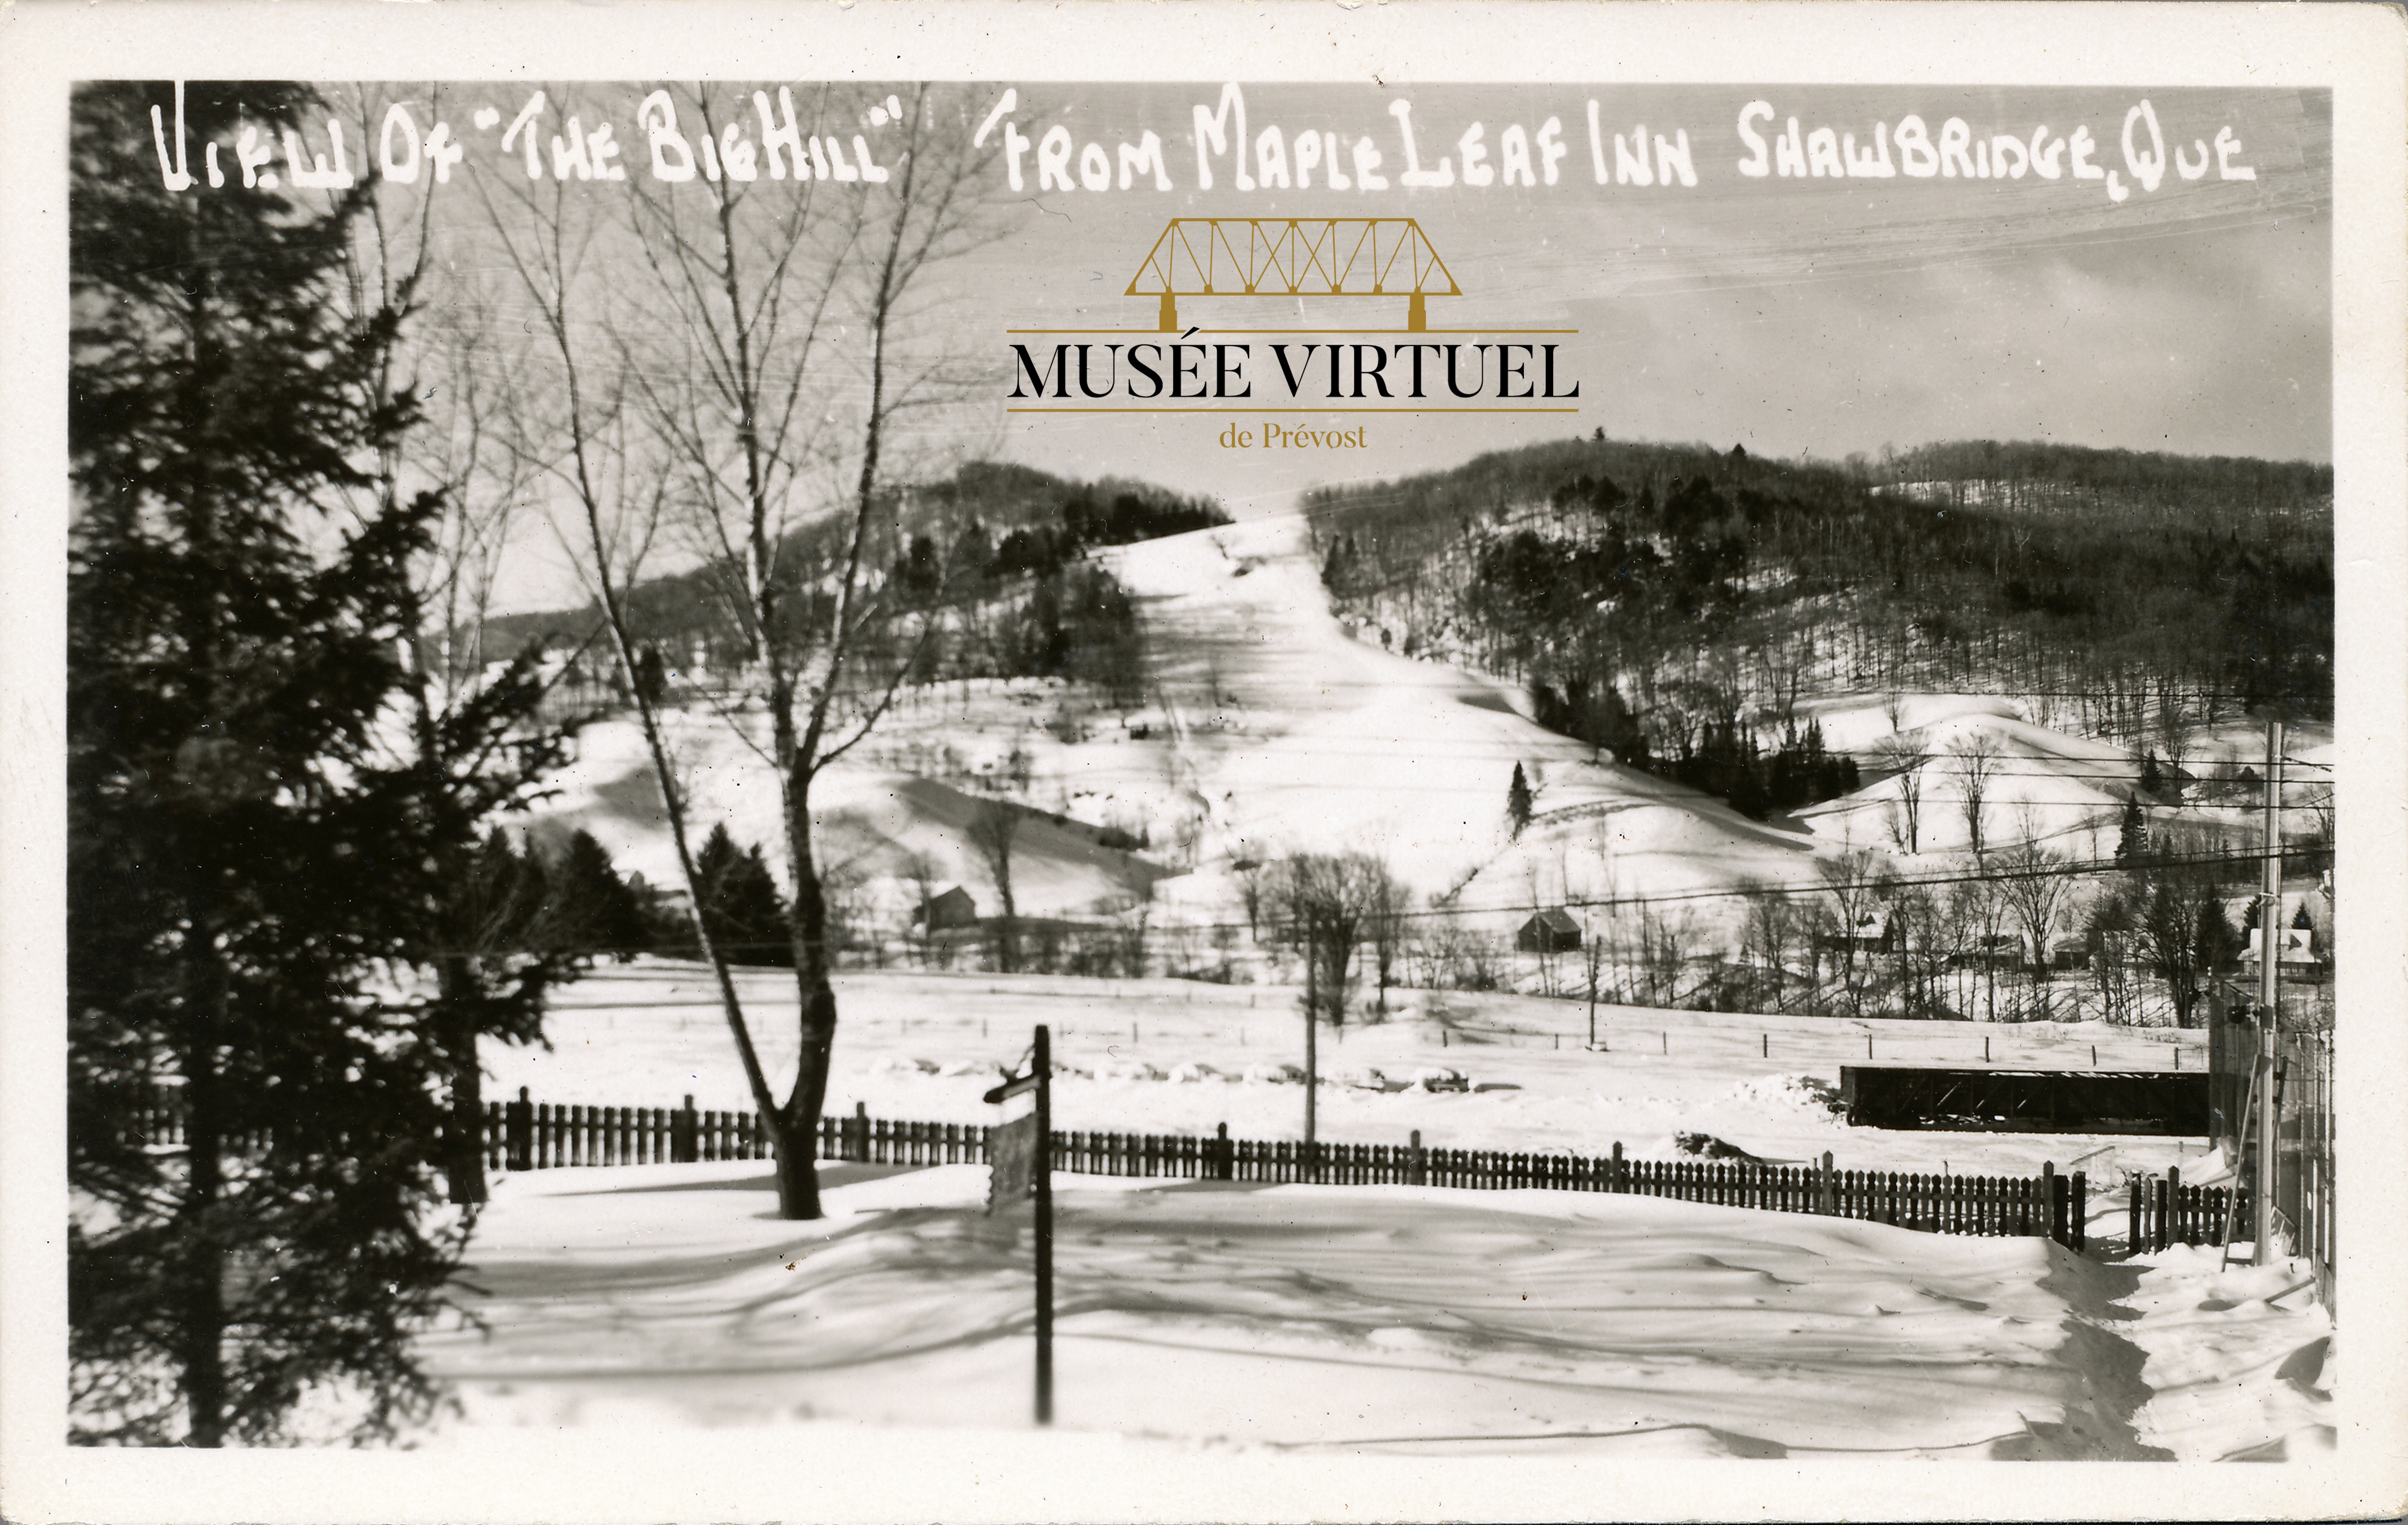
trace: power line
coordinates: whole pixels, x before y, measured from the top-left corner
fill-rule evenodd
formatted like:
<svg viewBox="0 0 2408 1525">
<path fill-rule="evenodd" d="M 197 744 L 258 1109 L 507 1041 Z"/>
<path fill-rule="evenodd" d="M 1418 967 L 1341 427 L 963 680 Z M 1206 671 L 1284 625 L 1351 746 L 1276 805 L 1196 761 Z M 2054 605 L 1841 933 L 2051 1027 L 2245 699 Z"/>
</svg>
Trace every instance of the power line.
<svg viewBox="0 0 2408 1525">
<path fill-rule="evenodd" d="M 1555 909 L 1613 911 L 1725 899 L 1751 899 L 1854 893 L 1887 894 L 1899 890 L 2107 873 L 2144 874 L 2153 869 L 2258 867 L 2270 856 L 2262 852 L 2155 855 L 2127 863 L 2111 858 L 2028 863 L 2020 867 L 1761 883 L 1729 888 L 1569 897 L 1560 899 L 1434 905 L 1392 913 L 1394 920 L 1422 922 L 1474 916 L 1512 915 Z M 1109 922 L 1071 922 L 1065 918 L 1017 916 L 1020 936 L 1065 928 L 1103 938 L 1278 928 L 1290 919 L 1267 914 L 1252 921 L 1178 922 L 1136 928 Z M 476 948 L 426 950 L 421 957 L 589 957 L 645 955 L 695 957 L 691 943 L 665 942 L 631 946 Z M 789 940 L 734 942 L 714 939 L 714 945 L 728 951 L 791 950 Z M 2311 860 L 2330 851 L 2318 845 L 2286 845 L 2275 856 L 2286 861 Z M 785 965 L 745 965 L 765 973 L 792 971 Z M 992 918 L 980 930 L 996 932 Z M 1992 856 L 2003 856 L 2015 850 L 2002 847 Z"/>
</svg>

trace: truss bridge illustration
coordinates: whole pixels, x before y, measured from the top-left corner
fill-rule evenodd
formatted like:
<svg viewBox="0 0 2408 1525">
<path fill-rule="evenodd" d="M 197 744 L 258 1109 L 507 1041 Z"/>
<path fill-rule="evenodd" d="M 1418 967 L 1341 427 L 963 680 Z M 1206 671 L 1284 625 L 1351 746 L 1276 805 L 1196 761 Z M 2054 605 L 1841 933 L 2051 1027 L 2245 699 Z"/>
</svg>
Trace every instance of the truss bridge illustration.
<svg viewBox="0 0 2408 1525">
<path fill-rule="evenodd" d="M 1178 297 L 1205 295 L 1355 296 L 1407 295 L 1407 332 L 1426 331 L 1426 296 L 1462 295 L 1447 267 L 1412 218 L 1306 219 L 1180 218 L 1169 221 L 1127 288 L 1126 295 L 1158 295 L 1160 331 L 1179 332 Z"/>
</svg>

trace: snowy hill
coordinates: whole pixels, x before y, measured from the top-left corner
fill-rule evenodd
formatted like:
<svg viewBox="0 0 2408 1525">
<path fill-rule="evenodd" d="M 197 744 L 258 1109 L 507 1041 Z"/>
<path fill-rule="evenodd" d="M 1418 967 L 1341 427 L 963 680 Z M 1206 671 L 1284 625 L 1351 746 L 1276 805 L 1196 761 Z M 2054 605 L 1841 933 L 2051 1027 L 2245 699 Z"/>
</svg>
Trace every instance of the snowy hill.
<svg viewBox="0 0 2408 1525">
<path fill-rule="evenodd" d="M 1811 839 L 1764 827 L 1694 791 L 1603 760 L 1593 748 L 1539 727 L 1521 712 L 1518 695 L 1450 666 L 1399 657 L 1351 633 L 1332 616 L 1299 518 L 1284 516 L 1119 549 L 1112 554 L 1117 576 L 1141 598 L 1160 691 L 1205 700 L 1177 716 L 1182 771 L 1209 812 L 1219 857 L 1269 859 L 1297 851 L 1369 850 L 1426 897 L 1461 890 L 1455 902 L 1469 910 L 1524 907 L 1538 899 L 1632 889 L 1721 887 L 1810 875 Z M 1533 824 L 1515 843 L 1505 822 L 1506 787 L 1519 763 L 1535 792 Z"/>
<path fill-rule="evenodd" d="M 1152 899 L 1161 921 L 1226 922 L 1238 916 L 1240 867 L 1309 850 L 1372 852 L 1422 898 L 1499 931 L 1532 906 L 1623 896 L 1679 906 L 1692 934 L 1732 945 L 1743 909 L 1732 891 L 1817 883 L 1819 863 L 1855 848 L 1900 856 L 1903 779 L 1883 745 L 1906 744 L 1920 798 L 1914 852 L 1948 862 L 1970 852 L 1961 750 L 1978 744 L 1990 753 L 1983 812 L 1985 846 L 2034 840 L 2071 858 L 2107 856 L 2138 767 L 2126 746 L 2045 728 L 2014 698 L 1979 695 L 1828 695 L 1799 700 L 1796 719 L 1819 725 L 1828 747 L 1858 756 L 1870 782 L 1855 792 L 1766 824 L 1534 724 L 1522 696 L 1495 680 L 1439 662 L 1401 657 L 1333 614 L 1300 516 L 1285 513 L 1098 552 L 1137 603 L 1146 638 L 1145 707 L 1111 713 L 1089 691 L 1040 681 L 972 681 L 912 691 L 857 755 L 824 776 L 814 797 L 829 858 L 892 913 L 916 868 L 1000 908 L 969 825 L 993 799 L 1023 808 L 1012 872 L 1023 914 L 1090 916 Z M 581 827 L 656 884 L 678 878 L 639 738 L 631 724 L 589 727 L 538 830 L 550 838 Z M 669 712 L 670 737 L 703 833 L 716 821 L 782 859 L 776 786 L 756 734 L 696 707 Z M 1518 764 L 1533 788 L 1533 818 L 1516 838 L 1506 822 L 1507 784 Z M 2248 752 L 2237 731 L 2199 740 L 2232 766 Z"/>
</svg>

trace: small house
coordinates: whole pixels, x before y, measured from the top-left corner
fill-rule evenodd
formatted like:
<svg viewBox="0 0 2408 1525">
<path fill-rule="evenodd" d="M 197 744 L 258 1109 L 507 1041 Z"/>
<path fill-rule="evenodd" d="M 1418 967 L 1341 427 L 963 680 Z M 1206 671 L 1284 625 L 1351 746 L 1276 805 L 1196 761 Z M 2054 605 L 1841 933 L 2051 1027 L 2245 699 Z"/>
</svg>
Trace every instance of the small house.
<svg viewBox="0 0 2408 1525">
<path fill-rule="evenodd" d="M 974 899 L 965 888 L 956 885 L 930 898 L 922 909 L 914 912 L 913 922 L 919 924 L 924 913 L 927 930 L 932 932 L 975 926 L 979 920 Z"/>
<path fill-rule="evenodd" d="M 2279 945 L 2278 963 L 2285 965 L 2312 965 L 2317 961 L 2314 949 L 2314 931 L 2312 928 L 2289 927 L 2282 929 L 2282 940 Z M 2258 928 L 2250 928 L 2247 932 L 2248 945 L 2242 957 L 2244 963 L 2255 965 L 2260 957 L 2259 947 L 2261 933 Z"/>
<path fill-rule="evenodd" d="M 2087 941 L 2082 938 L 2057 938 L 2051 942 L 2049 948 L 2049 965 L 2054 970 L 2063 971 L 2086 969 L 2089 966 L 2091 955 Z"/>
<path fill-rule="evenodd" d="M 1579 923 L 1562 907 L 1541 910 L 1528 918 L 1516 932 L 1515 945 L 1519 952 L 1544 954 L 1578 950 L 1582 945 L 1582 930 Z"/>
<path fill-rule="evenodd" d="M 1888 953 L 1893 950 L 1889 915 L 1885 909 L 1877 909 L 1860 914 L 1854 926 L 1843 929 L 1834 929 L 1818 933 L 1815 945 L 1822 951 L 1847 954 Z"/>
<path fill-rule="evenodd" d="M 1949 967 L 1956 969 L 1989 969 L 1995 971 L 2012 971 L 2023 967 L 2027 961 L 2027 945 L 2021 935 L 2001 933 L 1981 937 L 1971 948 L 1952 954 L 1948 959 Z"/>
</svg>

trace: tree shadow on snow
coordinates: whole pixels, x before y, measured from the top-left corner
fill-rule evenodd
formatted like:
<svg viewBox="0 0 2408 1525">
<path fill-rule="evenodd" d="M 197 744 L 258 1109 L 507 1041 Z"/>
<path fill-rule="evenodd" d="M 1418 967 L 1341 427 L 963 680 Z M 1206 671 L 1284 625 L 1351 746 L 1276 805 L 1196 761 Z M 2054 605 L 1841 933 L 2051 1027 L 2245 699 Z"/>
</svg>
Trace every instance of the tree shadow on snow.
<svg viewBox="0 0 2408 1525">
<path fill-rule="evenodd" d="M 773 1169 L 755 1176 L 620 1187 L 602 1187 L 590 1191 L 569 1192 L 561 1195 L 578 1197 L 695 1192 L 747 1191 L 774 1193 L 777 1185 Z M 818 1172 L 822 1192 L 848 1186 L 862 1184 L 935 1168 L 927 1165 L 888 1164 L 823 1161 Z"/>
</svg>

